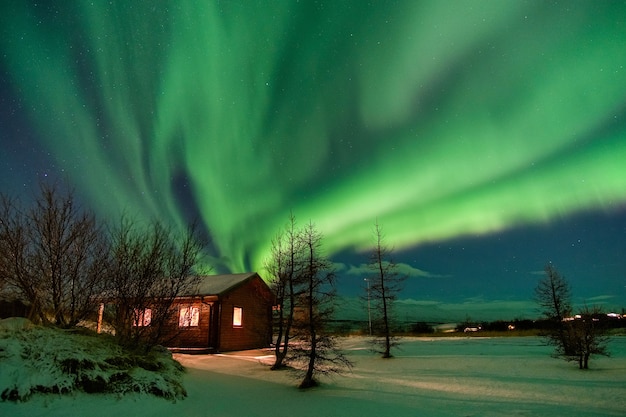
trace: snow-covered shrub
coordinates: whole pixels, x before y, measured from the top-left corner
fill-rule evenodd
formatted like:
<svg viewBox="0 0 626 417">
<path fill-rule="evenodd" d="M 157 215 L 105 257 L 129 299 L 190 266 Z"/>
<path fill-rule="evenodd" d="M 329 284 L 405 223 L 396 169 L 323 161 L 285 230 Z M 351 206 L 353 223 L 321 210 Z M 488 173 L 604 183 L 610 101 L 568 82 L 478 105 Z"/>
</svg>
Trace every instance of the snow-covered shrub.
<svg viewBox="0 0 626 417">
<path fill-rule="evenodd" d="M 156 348 L 147 353 L 128 351 L 119 346 L 110 335 L 98 335 L 86 330 L 65 330 L 36 326 L 24 319 L 0 319 L 0 398 L 4 401 L 24 401 L 35 393 L 56 393 L 63 394 L 79 391 L 90 393 L 113 393 L 122 394 L 132 392 L 147 393 L 167 398 L 172 400 L 185 397 L 186 392 L 182 384 L 182 374 L 184 370 L 180 364 L 173 359 L 169 351 L 163 348 Z"/>
</svg>

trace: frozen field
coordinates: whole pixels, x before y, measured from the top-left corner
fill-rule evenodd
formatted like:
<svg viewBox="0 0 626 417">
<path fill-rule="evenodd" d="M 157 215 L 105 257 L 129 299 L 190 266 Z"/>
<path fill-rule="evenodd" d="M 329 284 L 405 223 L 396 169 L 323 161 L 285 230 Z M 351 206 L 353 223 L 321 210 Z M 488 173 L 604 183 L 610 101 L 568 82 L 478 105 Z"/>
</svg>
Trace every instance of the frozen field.
<svg viewBox="0 0 626 417">
<path fill-rule="evenodd" d="M 189 398 L 175 403 L 143 395 L 121 397 L 78 394 L 70 397 L 38 396 L 24 404 L 0 403 L 0 416 L 240 416 L 244 417 L 263 416 L 451 416 L 626 416 L 626 337 L 614 338 L 611 344 L 612 358 L 592 358 L 589 371 L 579 371 L 576 364 L 550 358 L 551 350 L 535 338 L 461 338 L 405 338 L 394 359 L 384 360 L 370 353 L 363 338 L 346 338 L 341 342 L 355 364 L 352 372 L 323 381 L 319 388 L 302 392 L 296 388 L 297 382 L 288 371 L 271 372 L 265 364 L 272 360 L 267 351 L 240 352 L 222 355 L 176 356 L 189 370 L 184 379 Z"/>
</svg>

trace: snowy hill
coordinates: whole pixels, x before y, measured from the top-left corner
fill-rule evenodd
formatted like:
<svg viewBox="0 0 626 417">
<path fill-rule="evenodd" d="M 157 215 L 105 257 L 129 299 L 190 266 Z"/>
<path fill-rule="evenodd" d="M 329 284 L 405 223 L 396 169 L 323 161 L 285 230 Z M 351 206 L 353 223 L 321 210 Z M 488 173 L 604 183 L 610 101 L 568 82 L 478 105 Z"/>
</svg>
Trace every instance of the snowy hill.
<svg viewBox="0 0 626 417">
<path fill-rule="evenodd" d="M 79 391 L 90 393 L 111 393 L 119 395 L 130 392 L 148 393 L 171 399 L 182 398 L 186 395 L 182 382 L 183 367 L 172 359 L 170 352 L 164 349 L 156 349 L 144 355 L 127 351 L 114 342 L 110 335 L 97 335 L 87 330 L 64 330 L 36 326 L 24 318 L 0 319 L 0 396 L 3 401 L 25 401 L 35 393 L 47 393 L 70 394 Z"/>
</svg>

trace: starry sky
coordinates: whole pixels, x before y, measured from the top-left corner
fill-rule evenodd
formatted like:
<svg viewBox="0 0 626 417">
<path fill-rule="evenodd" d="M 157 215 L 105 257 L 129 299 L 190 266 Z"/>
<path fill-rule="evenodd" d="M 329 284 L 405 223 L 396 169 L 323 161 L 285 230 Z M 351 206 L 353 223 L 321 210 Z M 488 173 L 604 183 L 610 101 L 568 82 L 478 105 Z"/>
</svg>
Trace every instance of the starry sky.
<svg viewBox="0 0 626 417">
<path fill-rule="evenodd" d="M 366 251 L 373 245 L 373 225 L 378 221 L 402 271 L 409 276 L 402 298 L 405 314 L 422 308 L 463 315 L 531 315 L 533 310 L 532 292 L 546 262 L 553 262 L 572 284 L 576 302 L 621 309 L 626 306 L 626 5 L 625 1 L 509 1 L 333 0 L 95 1 L 11 0 L 0 3 L 0 172 L 2 193 L 31 198 L 41 181 L 60 180 L 71 182 L 80 198 L 103 218 L 117 218 L 122 211 L 181 227 L 196 218 L 209 241 L 208 255 L 215 272 L 263 271 L 272 239 L 293 213 L 302 225 L 312 221 L 324 236 L 325 249 L 337 266 L 340 292 L 348 296 L 362 292 Z"/>
</svg>

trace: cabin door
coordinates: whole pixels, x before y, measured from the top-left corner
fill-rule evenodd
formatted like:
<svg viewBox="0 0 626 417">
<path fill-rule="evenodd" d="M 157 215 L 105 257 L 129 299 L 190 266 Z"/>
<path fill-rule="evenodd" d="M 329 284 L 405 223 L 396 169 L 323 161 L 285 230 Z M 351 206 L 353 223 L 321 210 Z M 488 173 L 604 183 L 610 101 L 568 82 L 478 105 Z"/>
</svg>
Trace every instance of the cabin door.
<svg viewBox="0 0 626 417">
<path fill-rule="evenodd" d="M 207 336 L 208 334 L 207 347 L 210 349 L 217 349 L 218 345 L 217 332 L 217 319 L 214 306 L 216 306 L 212 303 L 208 305 L 208 327 Z"/>
</svg>

